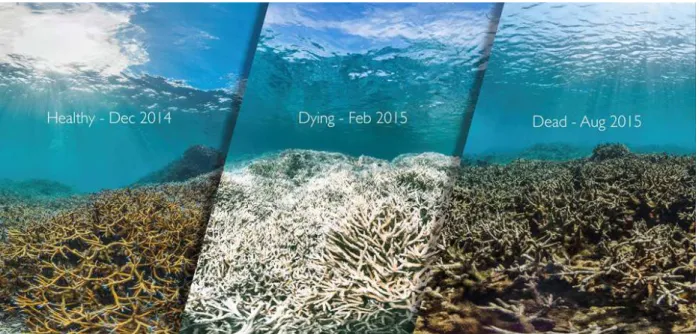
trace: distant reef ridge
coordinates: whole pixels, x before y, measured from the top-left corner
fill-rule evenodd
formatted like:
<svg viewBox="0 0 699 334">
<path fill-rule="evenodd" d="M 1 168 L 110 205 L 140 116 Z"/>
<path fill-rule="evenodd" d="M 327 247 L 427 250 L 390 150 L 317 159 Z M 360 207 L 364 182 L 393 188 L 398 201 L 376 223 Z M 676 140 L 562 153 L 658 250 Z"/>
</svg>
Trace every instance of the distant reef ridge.
<svg viewBox="0 0 699 334">
<path fill-rule="evenodd" d="M 74 194 L 74 190 L 71 187 L 56 181 L 41 179 L 32 179 L 21 181 L 16 181 L 8 179 L 0 179 L 0 196 L 4 197 L 27 198 L 53 197 L 70 195 Z"/>
<path fill-rule="evenodd" d="M 225 160 L 225 154 L 214 148 L 203 145 L 194 145 L 187 149 L 180 158 L 172 162 L 163 168 L 152 173 L 137 181 L 135 185 L 151 183 L 179 182 L 184 181 L 197 176 L 211 172 L 219 168 L 223 167 Z"/>
<path fill-rule="evenodd" d="M 465 153 L 462 159 L 464 164 L 469 165 L 502 164 L 506 164 L 519 159 L 528 160 L 565 161 L 590 157 L 592 152 L 596 149 L 602 147 L 609 147 L 612 143 L 604 143 L 596 146 L 588 145 L 579 145 L 561 142 L 551 142 L 549 143 L 538 143 L 523 149 L 515 150 L 498 149 L 474 154 L 470 153 Z M 640 154 L 665 154 L 682 156 L 695 154 L 695 148 L 691 148 L 674 145 L 650 145 L 630 146 L 622 145 L 629 153 Z"/>
</svg>

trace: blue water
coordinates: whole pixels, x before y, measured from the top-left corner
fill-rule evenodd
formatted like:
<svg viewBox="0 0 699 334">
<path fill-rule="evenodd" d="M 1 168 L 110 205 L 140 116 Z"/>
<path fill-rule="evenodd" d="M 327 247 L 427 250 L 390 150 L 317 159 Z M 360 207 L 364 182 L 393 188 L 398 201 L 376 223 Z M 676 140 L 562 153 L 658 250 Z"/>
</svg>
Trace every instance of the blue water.
<svg viewBox="0 0 699 334">
<path fill-rule="evenodd" d="M 177 159 L 191 146 L 201 144 L 225 151 L 231 119 L 231 100 L 248 57 L 246 46 L 251 43 L 262 6 L 257 4 L 21 4 L 2 4 L 0 10 L 0 49 L 0 178 L 13 180 L 44 179 L 60 182 L 79 192 L 126 186 Z M 106 119 L 91 126 L 47 124 L 47 112 L 67 114 L 81 112 Z M 141 123 L 141 112 L 152 112 L 161 116 L 160 124 L 109 124 L 110 111 L 136 116 L 135 121 Z M 168 112 L 170 121 L 163 120 Z"/>
<path fill-rule="evenodd" d="M 428 152 L 459 154 L 473 98 L 478 95 L 465 149 L 466 156 L 519 152 L 549 144 L 585 155 L 599 142 L 622 142 L 638 152 L 695 152 L 696 97 L 695 4 L 505 4 L 489 59 L 494 4 L 270 4 L 251 68 L 248 45 L 255 45 L 255 34 L 264 6 L 257 4 L 0 4 L 0 178 L 18 182 L 39 178 L 59 182 L 81 192 L 126 186 L 179 158 L 192 145 L 207 145 L 225 152 L 235 115 L 231 110 L 233 96 L 248 68 L 250 73 L 230 146 L 229 161 L 239 161 L 290 148 L 330 151 L 389 159 L 401 154 Z M 171 119 L 157 124 L 120 125 L 97 121 L 93 126 L 47 124 L 47 112 L 67 114 L 82 112 L 108 120 L 110 110 L 140 118 L 139 112 L 152 112 Z M 532 128 L 533 114 L 559 119 L 567 115 L 569 128 Z M 609 128 L 610 115 L 641 117 L 641 128 Z M 298 124 L 301 110 L 311 115 L 334 116 L 335 126 Z M 607 119 L 607 130 L 581 129 L 571 124 L 583 117 Z M 349 112 L 371 116 L 371 124 L 349 124 Z M 393 119 L 387 124 L 378 124 L 378 111 Z M 485 73 L 479 91 L 478 76 Z"/>
<path fill-rule="evenodd" d="M 539 144 L 553 144 L 573 150 L 580 147 L 580 154 L 589 154 L 593 145 L 605 142 L 620 142 L 639 152 L 693 153 L 695 149 L 696 99 L 696 21 L 694 4 L 554 4 L 525 4 L 507 3 L 504 7 L 465 149 L 465 155 L 475 155 L 518 152 Z M 568 128 L 533 128 L 533 114 L 559 119 L 568 115 Z M 638 128 L 611 128 L 610 115 L 639 115 L 643 124 Z M 586 116 L 593 118 L 608 118 L 605 131 L 577 127 L 569 123 Z"/>
<path fill-rule="evenodd" d="M 454 152 L 468 108 L 468 96 L 488 48 L 487 43 L 494 4 L 280 4 L 269 6 L 228 155 L 229 161 L 237 161 L 290 148 L 338 152 L 355 156 L 364 155 L 388 159 L 407 153 L 435 152 L 449 155 Z M 305 124 L 307 114 L 298 115 L 303 111 L 311 115 L 334 116 L 334 126 Z M 350 112 L 372 117 L 368 124 L 350 123 Z"/>
</svg>

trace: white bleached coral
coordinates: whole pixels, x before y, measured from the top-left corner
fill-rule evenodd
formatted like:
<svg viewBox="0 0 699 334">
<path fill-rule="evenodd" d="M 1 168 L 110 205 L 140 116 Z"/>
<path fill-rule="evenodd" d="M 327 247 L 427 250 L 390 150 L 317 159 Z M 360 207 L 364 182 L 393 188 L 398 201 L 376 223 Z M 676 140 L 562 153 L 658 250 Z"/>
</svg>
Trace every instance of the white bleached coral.
<svg viewBox="0 0 699 334">
<path fill-rule="evenodd" d="M 437 223 L 440 199 L 449 183 L 451 168 L 458 165 L 458 160 L 437 154 L 406 155 L 389 161 L 363 157 L 356 158 L 334 153 L 291 150 L 257 160 L 223 175 L 186 309 L 187 318 L 183 330 L 187 332 L 266 333 L 398 333 L 411 331 L 418 292 L 429 255 L 428 242 Z"/>
</svg>

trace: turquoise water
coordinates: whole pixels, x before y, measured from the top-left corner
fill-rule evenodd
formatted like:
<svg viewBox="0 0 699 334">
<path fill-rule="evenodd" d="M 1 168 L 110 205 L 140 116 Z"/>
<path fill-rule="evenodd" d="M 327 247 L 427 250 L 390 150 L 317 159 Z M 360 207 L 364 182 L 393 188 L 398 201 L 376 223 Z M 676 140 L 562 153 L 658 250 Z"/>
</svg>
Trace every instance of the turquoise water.
<svg viewBox="0 0 699 334">
<path fill-rule="evenodd" d="M 388 159 L 407 153 L 433 152 L 458 156 L 468 132 L 465 155 L 515 154 L 535 150 L 563 150 L 566 157 L 588 154 L 595 144 L 620 141 L 638 152 L 694 153 L 695 149 L 696 98 L 695 9 L 694 4 L 505 4 L 489 59 L 488 55 L 499 15 L 496 5 L 480 4 L 271 4 L 260 27 L 264 6 L 257 4 L 79 4 L 7 4 L 0 6 L 0 178 L 5 185 L 39 178 L 60 183 L 79 193 L 126 186 L 178 159 L 190 146 L 205 145 L 224 152 L 229 149 L 228 161 L 240 161 L 290 148 L 329 151 Z M 75 112 L 98 117 L 93 126 L 49 124 L 46 117 L 52 113 L 71 115 Z M 110 112 L 135 116 L 136 123 L 151 114 L 160 120 L 154 124 L 108 124 Z M 551 119 L 567 118 L 568 128 L 533 128 L 534 114 Z M 239 116 L 232 112 L 233 97 L 248 69 L 250 74 Z M 573 126 L 584 117 L 607 120 L 606 130 Z M 611 115 L 625 118 L 625 127 L 611 129 Z M 310 117 L 324 116 L 321 123 L 310 126 Z M 229 131 L 236 126 L 229 146 Z M 474 107 L 473 122 L 467 127 Z M 257 29 L 263 30 L 257 43 Z"/>
<path fill-rule="evenodd" d="M 463 148 L 458 144 L 464 121 L 469 116 L 469 92 L 476 88 L 476 78 L 482 67 L 489 45 L 495 8 L 492 4 L 270 4 L 268 10 L 228 155 L 229 161 L 247 160 L 256 156 L 291 148 L 338 152 L 354 156 L 365 155 L 389 160 L 401 154 L 429 152 L 450 154 Z M 310 124 L 310 116 L 320 116 L 321 123 Z M 372 118 L 356 119 L 353 115 L 366 115 Z"/>
<path fill-rule="evenodd" d="M 263 12 L 260 4 L 77 4 L 0 4 L 0 77 L 0 178 L 18 182 L 33 179 L 45 179 L 61 183 L 80 193 L 126 186 L 179 158 L 192 145 L 205 145 L 225 152 L 230 132 L 232 98 L 248 56 L 246 46 L 257 37 L 255 31 L 257 19 Z M 75 112 L 97 117 L 93 124 L 49 124 L 47 113 L 69 115 Z M 131 116 L 137 124 L 110 124 L 110 112 Z"/>
<path fill-rule="evenodd" d="M 520 152 L 536 147 L 543 150 L 560 148 L 567 152 L 578 150 L 574 155 L 590 154 L 592 146 L 606 142 L 620 142 L 639 152 L 695 153 L 696 95 L 695 4 L 522 4 L 508 3 L 504 7 L 465 150 L 465 155 L 481 155 Z M 568 118 L 568 128 L 533 128 L 534 114 L 553 119 Z M 606 119 L 605 129 L 579 127 L 584 116 L 590 119 Z M 619 126 L 626 117 L 626 127 L 611 128 L 614 114 Z M 642 123 L 641 127 L 630 127 L 637 114 Z"/>
</svg>

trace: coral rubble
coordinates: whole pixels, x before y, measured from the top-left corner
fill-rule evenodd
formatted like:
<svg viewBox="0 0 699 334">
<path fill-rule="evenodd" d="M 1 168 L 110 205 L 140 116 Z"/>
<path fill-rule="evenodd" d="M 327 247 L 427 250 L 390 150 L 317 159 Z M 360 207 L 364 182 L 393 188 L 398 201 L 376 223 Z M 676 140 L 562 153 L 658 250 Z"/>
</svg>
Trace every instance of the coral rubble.
<svg viewBox="0 0 699 334">
<path fill-rule="evenodd" d="M 46 220 L 11 229 L 6 242 L 0 244 L 0 307 L 7 311 L 21 311 L 29 331 L 45 333 L 115 333 L 176 332 L 195 264 L 206 221 L 209 201 L 218 179 L 217 174 L 210 174 L 182 183 L 175 183 L 103 192 L 93 195 L 70 209 L 61 211 Z"/>
<path fill-rule="evenodd" d="M 253 162 L 223 175 L 187 305 L 184 333 L 408 333 L 414 328 L 414 308 L 426 270 L 432 229 L 437 226 L 442 193 L 448 186 L 452 169 L 458 165 L 458 160 L 435 154 L 404 156 L 388 161 L 364 157 L 355 158 L 340 154 L 314 151 L 288 150 Z"/>
<path fill-rule="evenodd" d="M 635 155 L 621 144 L 598 145 L 591 157 L 562 162 L 517 160 L 507 165 L 463 165 L 456 181 L 446 213 L 447 218 L 439 241 L 438 256 L 423 296 L 415 333 L 659 333 L 695 331 L 695 220 L 695 156 Z"/>
</svg>

